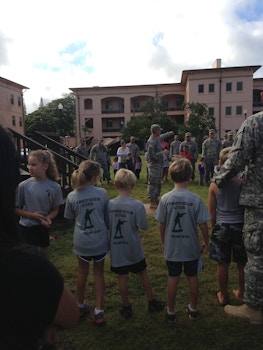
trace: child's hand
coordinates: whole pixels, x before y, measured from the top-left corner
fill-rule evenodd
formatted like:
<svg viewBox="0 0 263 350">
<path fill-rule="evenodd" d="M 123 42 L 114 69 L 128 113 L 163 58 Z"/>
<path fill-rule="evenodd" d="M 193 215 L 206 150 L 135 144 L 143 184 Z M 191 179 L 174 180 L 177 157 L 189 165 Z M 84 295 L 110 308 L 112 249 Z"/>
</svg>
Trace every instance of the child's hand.
<svg viewBox="0 0 263 350">
<path fill-rule="evenodd" d="M 45 220 L 45 215 L 44 217 L 43 212 L 34 212 L 30 214 L 30 216 L 32 219 L 39 220 L 41 222 L 44 218 Z"/>
<path fill-rule="evenodd" d="M 51 219 L 47 217 L 42 217 L 44 218 L 40 221 L 42 226 L 49 228 L 50 228 L 50 227 L 52 223 Z"/>
</svg>

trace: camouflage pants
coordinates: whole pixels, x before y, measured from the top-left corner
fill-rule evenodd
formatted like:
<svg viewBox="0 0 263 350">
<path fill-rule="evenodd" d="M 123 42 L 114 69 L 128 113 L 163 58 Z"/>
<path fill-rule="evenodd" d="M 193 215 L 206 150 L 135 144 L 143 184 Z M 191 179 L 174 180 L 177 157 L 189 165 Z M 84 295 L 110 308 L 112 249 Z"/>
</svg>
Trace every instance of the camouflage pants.
<svg viewBox="0 0 263 350">
<path fill-rule="evenodd" d="M 108 165 L 106 162 L 99 162 L 100 165 L 103 170 L 103 177 L 108 181 L 110 181 L 110 175 Z"/>
<path fill-rule="evenodd" d="M 148 167 L 149 176 L 148 181 L 148 198 L 150 198 L 152 200 L 159 197 L 161 189 L 161 185 L 163 168 L 163 164 L 159 164 L 153 163 L 155 164 L 149 164 Z"/>
<path fill-rule="evenodd" d="M 209 183 L 210 179 L 213 178 L 214 172 L 214 166 L 218 164 L 218 159 L 208 159 L 206 160 L 205 171 L 205 179 L 206 183 Z"/>
<path fill-rule="evenodd" d="M 243 234 L 244 243 L 247 254 L 247 263 L 245 267 L 245 286 L 244 301 L 250 305 L 255 306 L 263 306 L 263 208 L 245 207 L 244 221 Z"/>
</svg>

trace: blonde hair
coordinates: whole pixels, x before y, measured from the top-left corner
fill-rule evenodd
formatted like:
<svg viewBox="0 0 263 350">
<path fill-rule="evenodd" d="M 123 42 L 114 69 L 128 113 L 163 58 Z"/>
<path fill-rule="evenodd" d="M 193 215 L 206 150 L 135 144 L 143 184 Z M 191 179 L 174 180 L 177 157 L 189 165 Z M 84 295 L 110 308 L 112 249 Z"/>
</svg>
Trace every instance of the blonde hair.
<svg viewBox="0 0 263 350">
<path fill-rule="evenodd" d="M 50 179 L 56 181 L 58 180 L 59 176 L 59 175 L 56 163 L 53 155 L 50 151 L 46 150 L 34 150 L 29 152 L 29 157 L 36 157 L 40 163 L 41 162 L 43 164 L 48 164 L 48 167 L 46 171 L 46 176 Z"/>
<path fill-rule="evenodd" d="M 100 167 L 99 163 L 96 162 L 91 160 L 86 160 L 82 162 L 81 162 L 78 169 L 75 170 L 72 175 L 71 180 L 72 187 L 74 190 L 78 190 L 86 186 L 87 181 L 89 181 L 95 176 L 101 175 L 100 174 Z"/>
<path fill-rule="evenodd" d="M 191 178 L 192 172 L 192 167 L 191 163 L 187 158 L 183 157 L 176 156 L 174 159 L 173 163 L 171 164 L 169 168 L 171 179 L 172 179 L 174 183 L 181 183 L 187 181 Z"/>
<path fill-rule="evenodd" d="M 223 148 L 220 152 L 219 155 L 219 159 L 221 163 L 222 166 L 224 163 L 228 158 L 228 154 L 232 147 L 225 147 L 227 148 Z"/>
<path fill-rule="evenodd" d="M 132 190 L 135 185 L 137 179 L 135 175 L 132 171 L 127 169 L 122 168 L 117 171 L 117 172 L 114 179 L 115 187 L 120 190 Z"/>
</svg>

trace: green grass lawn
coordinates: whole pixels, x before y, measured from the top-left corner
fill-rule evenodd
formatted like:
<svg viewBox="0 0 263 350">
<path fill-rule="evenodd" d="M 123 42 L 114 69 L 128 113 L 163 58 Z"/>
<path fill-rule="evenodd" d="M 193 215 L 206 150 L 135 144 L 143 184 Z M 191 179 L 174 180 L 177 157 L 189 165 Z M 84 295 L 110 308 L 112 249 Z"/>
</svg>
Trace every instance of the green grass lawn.
<svg viewBox="0 0 263 350">
<path fill-rule="evenodd" d="M 106 258 L 105 267 L 106 290 L 105 295 L 105 314 L 107 322 L 102 326 L 98 326 L 85 319 L 81 321 L 75 329 L 63 331 L 59 350 L 84 350 L 88 349 L 97 350 L 111 349 L 118 350 L 141 350 L 169 349 L 182 350 L 189 349 L 196 350 L 213 349 L 218 350 L 263 349 L 263 337 L 262 326 L 253 326 L 245 321 L 226 316 L 223 309 L 218 303 L 216 297 L 217 288 L 216 273 L 216 263 L 205 256 L 203 256 L 204 270 L 199 274 L 200 290 L 200 295 L 198 307 L 200 312 L 200 320 L 191 322 L 187 317 L 185 307 L 189 301 L 188 285 L 185 276 L 181 276 L 176 306 L 177 314 L 177 320 L 175 324 L 166 324 L 163 312 L 156 314 L 148 314 L 147 309 L 147 301 L 138 276 L 130 275 L 129 285 L 130 297 L 134 313 L 134 318 L 125 322 L 118 313 L 121 306 L 121 299 L 119 295 L 116 275 L 110 272 L 110 258 Z M 60 271 L 65 280 L 65 284 L 76 294 L 77 260 L 72 251 L 73 226 L 69 223 L 57 218 L 52 230 L 58 239 L 52 240 L 49 253 L 50 258 Z M 162 255 L 158 225 L 152 215 L 147 215 L 149 226 L 148 230 L 140 233 L 155 297 L 166 302 L 167 269 Z M 147 186 L 145 182 L 145 164 L 143 170 L 132 195 L 147 204 Z M 235 265 L 231 264 L 230 268 L 229 285 L 230 300 L 231 304 L 238 304 L 232 295 L 232 289 L 237 288 L 237 274 Z M 197 180 L 189 185 L 189 189 L 202 197 L 207 204 L 208 186 L 200 187 Z M 91 272 L 87 286 L 86 299 L 89 305 L 94 305 L 94 283 L 91 268 Z M 117 192 L 114 186 L 102 185 L 112 198 L 116 196 Z M 169 191 L 173 186 L 171 181 L 162 185 L 162 193 Z"/>
</svg>

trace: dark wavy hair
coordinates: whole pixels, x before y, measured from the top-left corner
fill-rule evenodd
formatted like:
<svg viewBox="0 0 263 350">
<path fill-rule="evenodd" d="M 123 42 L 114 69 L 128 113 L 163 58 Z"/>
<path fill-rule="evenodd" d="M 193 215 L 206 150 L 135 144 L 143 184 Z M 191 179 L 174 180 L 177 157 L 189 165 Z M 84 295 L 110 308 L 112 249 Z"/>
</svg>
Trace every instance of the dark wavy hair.
<svg viewBox="0 0 263 350">
<path fill-rule="evenodd" d="M 6 244 L 17 242 L 19 241 L 19 235 L 17 227 L 17 220 L 15 214 L 15 194 L 16 188 L 19 182 L 20 175 L 19 171 L 19 167 L 18 154 L 16 148 L 9 131 L 5 129 L 0 125 L 0 244 L 2 247 Z"/>
</svg>

